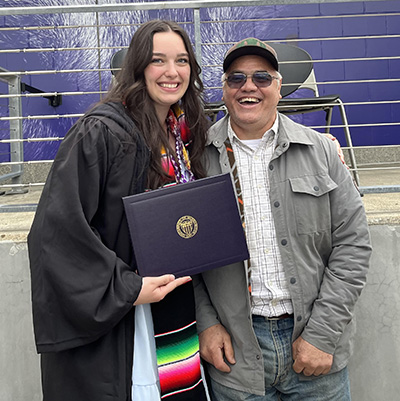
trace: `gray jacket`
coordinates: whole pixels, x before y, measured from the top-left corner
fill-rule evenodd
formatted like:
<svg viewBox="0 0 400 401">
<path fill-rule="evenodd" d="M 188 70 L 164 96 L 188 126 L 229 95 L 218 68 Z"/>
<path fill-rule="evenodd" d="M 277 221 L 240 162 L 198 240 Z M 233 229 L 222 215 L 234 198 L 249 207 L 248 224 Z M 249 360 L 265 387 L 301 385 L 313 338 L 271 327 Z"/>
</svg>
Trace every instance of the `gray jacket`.
<svg viewBox="0 0 400 401">
<path fill-rule="evenodd" d="M 321 350 L 334 355 L 332 373 L 345 367 L 351 354 L 355 326 L 353 318 L 355 304 L 365 284 L 371 250 L 368 228 L 363 203 L 348 171 L 339 159 L 334 142 L 315 131 L 294 122 L 284 115 L 279 114 L 278 142 L 269 166 L 270 192 L 271 205 L 278 241 L 293 304 L 295 325 L 293 335 L 293 341 L 299 336 Z M 236 363 L 228 374 L 209 366 L 209 373 L 215 381 L 232 388 L 261 395 L 265 392 L 262 355 L 252 327 L 249 296 L 244 263 L 238 263 L 206 272 L 194 279 L 197 308 L 197 322 L 199 332 L 220 322 L 231 335 L 235 352 Z M 227 116 L 211 127 L 207 152 L 207 167 L 209 176 L 229 172 L 230 167 L 224 144 L 227 134 Z"/>
</svg>

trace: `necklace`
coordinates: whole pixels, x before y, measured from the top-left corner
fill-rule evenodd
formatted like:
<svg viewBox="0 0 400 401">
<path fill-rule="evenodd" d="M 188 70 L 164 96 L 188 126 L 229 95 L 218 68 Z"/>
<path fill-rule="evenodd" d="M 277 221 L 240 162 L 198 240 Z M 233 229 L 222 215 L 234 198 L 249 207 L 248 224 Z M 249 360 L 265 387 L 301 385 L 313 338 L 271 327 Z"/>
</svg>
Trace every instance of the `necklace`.
<svg viewBox="0 0 400 401">
<path fill-rule="evenodd" d="M 167 129 L 168 133 L 172 133 L 175 139 L 175 147 L 176 159 L 170 154 L 170 159 L 173 166 L 176 179 L 177 183 L 183 183 L 195 180 L 190 168 L 190 164 L 187 150 L 186 149 L 181 138 L 179 125 L 174 117 L 173 112 L 167 116 Z"/>
</svg>

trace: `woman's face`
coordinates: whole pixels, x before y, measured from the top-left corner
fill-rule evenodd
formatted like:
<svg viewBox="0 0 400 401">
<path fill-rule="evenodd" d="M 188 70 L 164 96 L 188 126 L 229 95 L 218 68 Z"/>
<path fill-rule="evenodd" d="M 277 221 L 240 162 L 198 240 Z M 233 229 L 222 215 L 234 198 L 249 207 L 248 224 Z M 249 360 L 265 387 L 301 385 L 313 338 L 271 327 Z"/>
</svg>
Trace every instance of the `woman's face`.
<svg viewBox="0 0 400 401">
<path fill-rule="evenodd" d="M 175 103 L 181 99 L 188 88 L 191 70 L 190 71 L 189 56 L 182 39 L 177 33 L 171 32 L 161 32 L 154 34 L 153 40 L 153 53 L 152 60 L 146 68 L 144 74 L 147 88 L 149 95 L 154 102 L 157 114 L 162 123 L 165 119 L 171 105 Z"/>
</svg>

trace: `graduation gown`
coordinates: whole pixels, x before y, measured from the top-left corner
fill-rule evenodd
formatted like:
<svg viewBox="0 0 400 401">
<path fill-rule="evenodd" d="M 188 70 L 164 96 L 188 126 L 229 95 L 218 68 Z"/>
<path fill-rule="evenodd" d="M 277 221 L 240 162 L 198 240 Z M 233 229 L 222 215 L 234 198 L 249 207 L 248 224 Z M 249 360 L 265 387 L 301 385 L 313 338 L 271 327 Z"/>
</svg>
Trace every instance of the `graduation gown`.
<svg viewBox="0 0 400 401">
<path fill-rule="evenodd" d="M 121 104 L 111 103 L 98 106 L 79 120 L 70 130 L 61 144 L 45 185 L 28 239 L 31 276 L 34 330 L 37 350 L 41 355 L 43 401 L 125 401 L 131 399 L 131 383 L 134 329 L 134 303 L 141 288 L 142 280 L 135 272 L 135 263 L 121 197 L 144 191 L 150 154 L 139 132 Z"/>
</svg>

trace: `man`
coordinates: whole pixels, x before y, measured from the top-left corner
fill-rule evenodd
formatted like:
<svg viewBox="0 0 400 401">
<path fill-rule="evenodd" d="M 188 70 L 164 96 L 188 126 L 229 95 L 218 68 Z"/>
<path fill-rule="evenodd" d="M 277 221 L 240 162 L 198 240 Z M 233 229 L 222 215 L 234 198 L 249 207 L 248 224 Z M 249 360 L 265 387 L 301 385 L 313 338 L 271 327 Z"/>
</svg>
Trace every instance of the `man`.
<svg viewBox="0 0 400 401">
<path fill-rule="evenodd" d="M 195 282 L 196 301 L 201 355 L 207 363 L 214 400 L 351 400 L 346 366 L 351 353 L 355 328 L 353 318 L 355 304 L 365 283 L 371 250 L 367 223 L 361 198 L 345 165 L 340 161 L 335 144 L 325 136 L 294 122 L 277 111 L 282 81 L 276 52 L 269 46 L 253 37 L 237 42 L 226 54 L 223 65 L 223 98 L 229 113 L 210 128 L 207 152 L 207 167 L 210 175 L 231 172 L 236 184 L 239 204 L 244 215 L 245 230 L 250 254 L 249 265 L 238 263 L 203 273 Z"/>
</svg>

